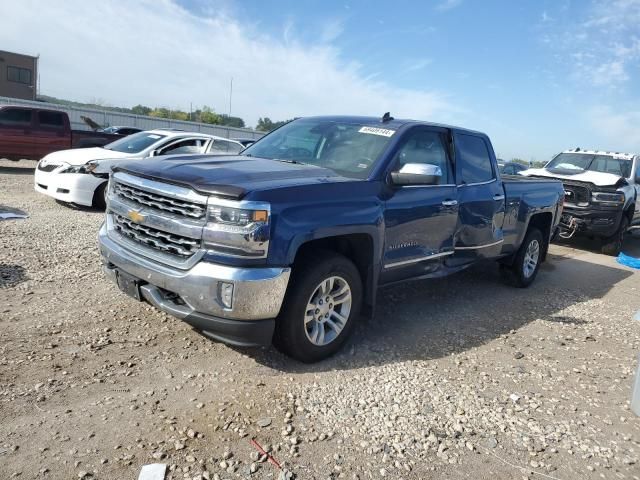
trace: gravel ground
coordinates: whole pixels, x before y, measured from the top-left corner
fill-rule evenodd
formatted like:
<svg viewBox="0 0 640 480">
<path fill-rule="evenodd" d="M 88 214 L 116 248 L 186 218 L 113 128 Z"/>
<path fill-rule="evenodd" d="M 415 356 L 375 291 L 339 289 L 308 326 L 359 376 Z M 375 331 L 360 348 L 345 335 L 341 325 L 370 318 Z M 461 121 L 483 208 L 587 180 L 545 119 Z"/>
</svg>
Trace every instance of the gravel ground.
<svg viewBox="0 0 640 480">
<path fill-rule="evenodd" d="M 0 205 L 27 211 L 29 219 L 0 221 L 0 460 L 0 478 L 80 479 L 135 479 L 144 463 L 167 463 L 167 479 L 278 479 L 279 473 L 248 441 L 255 438 L 300 479 L 424 479 L 457 478 L 492 479 L 636 479 L 640 478 L 640 421 L 630 410 L 630 393 L 640 346 L 640 323 L 632 319 L 640 307 L 640 274 L 591 251 L 587 243 L 555 245 L 534 286 L 524 291 L 503 285 L 494 265 L 478 267 L 445 279 L 413 283 L 382 290 L 375 319 L 362 321 L 344 352 L 317 365 L 301 365 L 270 349 L 237 350 L 208 340 L 179 321 L 124 296 L 102 277 L 95 238 L 103 213 L 65 206 L 32 191 L 34 162 L 0 162 Z M 640 257 L 640 238 L 630 238 L 625 251 Z"/>
</svg>

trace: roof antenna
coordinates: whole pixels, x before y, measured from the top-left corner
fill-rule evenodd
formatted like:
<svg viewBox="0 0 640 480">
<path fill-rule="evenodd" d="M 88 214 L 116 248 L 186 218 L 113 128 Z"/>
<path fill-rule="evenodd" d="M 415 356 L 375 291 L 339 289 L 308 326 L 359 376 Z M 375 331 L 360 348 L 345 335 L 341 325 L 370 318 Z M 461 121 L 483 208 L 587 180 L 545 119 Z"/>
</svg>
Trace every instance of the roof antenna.
<svg viewBox="0 0 640 480">
<path fill-rule="evenodd" d="M 382 122 L 385 123 L 394 120 L 394 116 L 393 118 L 390 114 L 390 112 L 386 112 L 383 116 L 382 118 Z"/>
</svg>

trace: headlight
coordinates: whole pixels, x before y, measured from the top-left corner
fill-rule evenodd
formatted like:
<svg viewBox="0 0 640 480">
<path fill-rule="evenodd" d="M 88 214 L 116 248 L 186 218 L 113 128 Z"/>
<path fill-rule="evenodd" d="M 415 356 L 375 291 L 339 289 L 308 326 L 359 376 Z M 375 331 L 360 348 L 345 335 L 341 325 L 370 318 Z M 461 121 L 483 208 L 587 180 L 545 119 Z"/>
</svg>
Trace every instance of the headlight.
<svg viewBox="0 0 640 480">
<path fill-rule="evenodd" d="M 625 195 L 622 193 L 618 193 L 592 192 L 592 201 L 594 202 L 616 204 L 623 204 L 625 201 Z"/>
<path fill-rule="evenodd" d="M 213 252 L 223 255 L 238 257 L 266 258 L 268 248 L 270 227 L 270 204 L 259 202 L 240 201 L 238 202 L 213 199 L 209 202 L 207 214 L 207 223 L 203 231 L 203 239 L 204 247 Z"/>
<path fill-rule="evenodd" d="M 268 221 L 269 214 L 268 210 L 253 210 L 236 208 L 213 205 L 208 207 L 209 221 L 217 224 L 238 227 L 246 227 L 256 223 Z"/>
<path fill-rule="evenodd" d="M 96 161 L 91 161 L 86 164 L 75 166 L 71 166 L 59 173 L 76 173 L 85 174 L 90 173 L 94 171 L 98 164 Z"/>
</svg>

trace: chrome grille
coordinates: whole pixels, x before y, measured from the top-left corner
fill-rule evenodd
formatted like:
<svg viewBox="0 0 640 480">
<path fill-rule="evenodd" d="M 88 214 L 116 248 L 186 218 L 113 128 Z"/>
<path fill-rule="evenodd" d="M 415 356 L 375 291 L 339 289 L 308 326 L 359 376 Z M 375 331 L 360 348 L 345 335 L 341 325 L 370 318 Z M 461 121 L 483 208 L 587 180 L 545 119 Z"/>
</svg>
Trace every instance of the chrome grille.
<svg viewBox="0 0 640 480">
<path fill-rule="evenodd" d="M 50 164 L 42 166 L 40 162 L 37 167 L 38 169 L 39 170 L 45 172 L 50 172 L 54 170 L 59 167 L 60 167 L 60 164 Z"/>
<path fill-rule="evenodd" d="M 584 206 L 588 205 L 590 200 L 591 195 L 589 189 L 583 186 L 578 185 L 565 182 L 563 185 L 564 187 L 564 199 L 565 203 L 577 205 Z"/>
<path fill-rule="evenodd" d="M 123 236 L 136 242 L 164 252 L 176 255 L 185 258 L 189 257 L 194 254 L 198 250 L 200 242 L 199 240 L 166 232 L 140 224 L 136 223 L 129 219 L 113 213 L 114 225 L 114 229 Z"/>
<path fill-rule="evenodd" d="M 197 219 L 204 218 L 206 211 L 206 205 L 173 198 L 163 195 L 151 192 L 123 183 L 115 181 L 113 188 L 114 193 L 124 199 L 142 206 L 147 206 L 162 211 L 185 216 Z"/>
</svg>

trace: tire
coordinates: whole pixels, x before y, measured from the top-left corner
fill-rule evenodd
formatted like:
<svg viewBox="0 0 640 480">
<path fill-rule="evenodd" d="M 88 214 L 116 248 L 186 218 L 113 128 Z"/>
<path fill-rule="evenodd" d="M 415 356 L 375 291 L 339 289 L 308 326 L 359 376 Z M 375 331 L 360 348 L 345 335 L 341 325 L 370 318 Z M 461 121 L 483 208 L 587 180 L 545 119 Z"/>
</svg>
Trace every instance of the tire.
<svg viewBox="0 0 640 480">
<path fill-rule="evenodd" d="M 625 212 L 622 217 L 618 231 L 612 236 L 608 238 L 603 240 L 603 243 L 601 247 L 601 252 L 606 255 L 614 256 L 618 256 L 621 251 L 624 239 L 625 234 L 628 229 L 629 225 L 629 220 Z"/>
<path fill-rule="evenodd" d="M 331 251 L 320 250 L 308 254 L 295 265 L 289 284 L 290 286 L 280 314 L 276 321 L 274 344 L 282 352 L 304 363 L 313 363 L 331 356 L 340 349 L 352 331 L 360 312 L 362 297 L 362 282 L 357 268 L 347 257 Z M 350 305 L 346 294 L 350 291 Z M 308 309 L 308 305 L 315 305 L 314 309 Z M 334 299 L 342 302 L 334 304 Z"/>
<path fill-rule="evenodd" d="M 531 227 L 527 233 L 523 242 L 515 255 L 513 263 L 509 266 L 501 265 L 501 271 L 508 282 L 519 288 L 525 288 L 532 284 L 538 273 L 543 257 L 544 252 L 547 246 L 545 245 L 542 233 L 536 227 Z"/>
<path fill-rule="evenodd" d="M 92 203 L 95 208 L 102 210 L 106 210 L 106 190 L 108 183 L 106 181 L 98 187 L 95 191 Z"/>
</svg>

